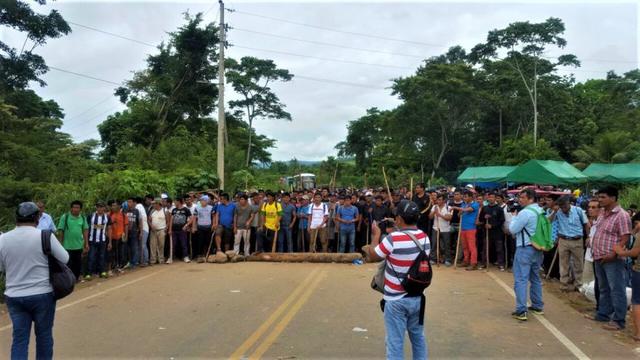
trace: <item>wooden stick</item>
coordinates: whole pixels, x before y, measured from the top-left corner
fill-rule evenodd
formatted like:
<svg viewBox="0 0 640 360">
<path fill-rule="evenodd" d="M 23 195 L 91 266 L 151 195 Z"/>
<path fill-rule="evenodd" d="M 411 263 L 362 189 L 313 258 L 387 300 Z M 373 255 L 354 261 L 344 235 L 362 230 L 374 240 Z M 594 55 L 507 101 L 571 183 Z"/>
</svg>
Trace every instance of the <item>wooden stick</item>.
<svg viewBox="0 0 640 360">
<path fill-rule="evenodd" d="M 272 243 L 272 253 L 275 253 L 277 240 L 278 240 L 278 234 L 279 228 L 276 228 L 274 236 Z"/>
<path fill-rule="evenodd" d="M 436 232 L 437 232 L 436 245 L 437 264 L 437 267 L 441 266 L 440 265 L 440 251 L 439 247 L 440 237 L 440 232 L 439 227 L 437 227 Z"/>
<path fill-rule="evenodd" d="M 169 257 L 169 263 L 172 263 L 173 261 L 173 244 L 172 233 L 169 233 L 170 250 Z"/>
<path fill-rule="evenodd" d="M 553 268 L 555 264 L 558 254 L 558 246 L 556 246 L 556 250 L 550 266 L 546 275 L 545 274 L 545 279 L 548 279 Z"/>
<path fill-rule="evenodd" d="M 389 185 L 384 166 L 382 168 L 384 178 L 387 191 L 390 203 L 393 205 L 393 203 L 391 199 L 391 194 Z"/>
<path fill-rule="evenodd" d="M 410 195 L 410 200 L 414 199 L 413 198 L 413 193 L 414 191 L 413 186 L 414 180 L 413 182 L 413 177 L 411 177 L 410 180 L 410 189 L 409 189 L 411 196 Z"/>
<path fill-rule="evenodd" d="M 460 242 L 461 238 L 461 233 L 462 231 L 461 226 L 462 218 L 464 214 L 463 212 L 460 212 L 460 219 L 458 227 L 458 232 L 456 249 L 456 253 L 454 261 L 454 269 L 458 268 L 457 267 L 457 263 L 459 255 Z"/>
<path fill-rule="evenodd" d="M 509 268 L 508 267 L 508 263 L 509 259 L 508 254 L 508 246 L 507 244 L 508 238 L 506 234 L 504 234 L 504 251 L 505 269 Z"/>
<path fill-rule="evenodd" d="M 210 243 L 209 243 L 207 251 L 205 257 L 205 262 L 209 262 L 208 259 L 212 245 L 215 236 L 215 232 L 211 235 L 210 239 Z"/>
<path fill-rule="evenodd" d="M 485 227 L 485 249 L 486 267 L 486 271 L 489 271 L 489 229 L 486 228 L 486 225 Z"/>
</svg>

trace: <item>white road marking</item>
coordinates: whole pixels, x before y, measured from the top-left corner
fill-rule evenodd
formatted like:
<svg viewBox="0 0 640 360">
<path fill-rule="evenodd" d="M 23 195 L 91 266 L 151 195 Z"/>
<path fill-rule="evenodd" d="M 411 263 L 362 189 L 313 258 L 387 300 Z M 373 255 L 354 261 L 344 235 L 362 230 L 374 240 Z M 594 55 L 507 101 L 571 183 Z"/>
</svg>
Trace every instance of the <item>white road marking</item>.
<svg viewBox="0 0 640 360">
<path fill-rule="evenodd" d="M 89 296 L 77 300 L 61 306 L 56 307 L 56 312 L 57 312 L 86 301 L 106 294 L 121 288 L 128 286 L 146 279 L 168 270 L 169 269 L 162 269 L 164 270 L 157 271 L 134 280 L 127 282 L 106 290 L 98 292 Z M 0 332 L 8 330 L 12 328 L 12 324 L 0 327 Z"/>
<path fill-rule="evenodd" d="M 553 335 L 561 343 L 577 358 L 581 360 L 590 360 L 590 358 L 583 352 L 568 338 L 550 322 L 546 318 L 534 314 L 536 319 Z M 508 293 L 515 299 L 515 294 L 514 290 L 510 287 L 503 281 L 494 274 L 488 271 L 487 274 L 490 277 Z"/>
</svg>

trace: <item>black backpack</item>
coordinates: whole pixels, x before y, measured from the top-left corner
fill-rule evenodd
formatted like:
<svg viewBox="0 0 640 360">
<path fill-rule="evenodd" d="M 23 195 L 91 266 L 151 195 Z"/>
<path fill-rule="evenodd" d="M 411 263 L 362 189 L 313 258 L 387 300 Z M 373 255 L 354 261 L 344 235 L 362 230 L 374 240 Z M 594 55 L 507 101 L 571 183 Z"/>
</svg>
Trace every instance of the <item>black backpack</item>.
<svg viewBox="0 0 640 360">
<path fill-rule="evenodd" d="M 66 264 L 63 263 L 53 256 L 51 252 L 51 232 L 44 229 L 41 233 L 41 240 L 43 253 L 48 257 L 49 275 L 54 294 L 54 298 L 57 300 L 64 298 L 73 292 L 76 281 L 76 277 Z"/>
<path fill-rule="evenodd" d="M 430 286 L 433 274 L 430 259 L 430 255 L 425 251 L 424 246 L 426 243 L 426 239 L 424 245 L 421 245 L 413 234 L 409 232 L 402 232 L 407 235 L 408 235 L 415 244 L 420 250 L 420 252 L 410 267 L 405 278 L 402 281 L 401 285 L 408 294 L 410 296 L 419 296 L 423 295 L 424 290 Z"/>
</svg>

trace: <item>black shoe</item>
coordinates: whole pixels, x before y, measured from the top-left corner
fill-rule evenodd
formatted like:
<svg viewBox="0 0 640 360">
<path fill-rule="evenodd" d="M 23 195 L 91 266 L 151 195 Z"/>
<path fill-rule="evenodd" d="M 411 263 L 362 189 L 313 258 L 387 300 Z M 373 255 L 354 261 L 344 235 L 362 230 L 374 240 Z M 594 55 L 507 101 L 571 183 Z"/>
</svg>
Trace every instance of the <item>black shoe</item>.
<svg viewBox="0 0 640 360">
<path fill-rule="evenodd" d="M 513 312 L 512 315 L 513 318 L 522 321 L 527 321 L 527 312 L 523 312 L 517 313 L 519 312 Z"/>
<path fill-rule="evenodd" d="M 544 313 L 543 309 L 541 309 L 535 308 L 531 306 L 527 308 L 529 309 L 528 310 L 536 315 L 544 315 Z"/>
</svg>

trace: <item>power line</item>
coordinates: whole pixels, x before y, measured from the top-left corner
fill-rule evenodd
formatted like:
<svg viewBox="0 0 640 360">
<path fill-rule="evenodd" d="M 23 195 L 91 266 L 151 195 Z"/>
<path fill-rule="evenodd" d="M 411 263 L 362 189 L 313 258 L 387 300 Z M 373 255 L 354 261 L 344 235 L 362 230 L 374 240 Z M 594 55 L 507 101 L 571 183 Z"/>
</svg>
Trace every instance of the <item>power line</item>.
<svg viewBox="0 0 640 360">
<path fill-rule="evenodd" d="M 66 118 L 65 117 L 65 122 L 75 119 L 89 112 L 97 107 L 102 104 L 113 98 L 113 94 L 111 94 L 102 100 L 83 111 L 70 117 Z"/>
<path fill-rule="evenodd" d="M 377 90 L 388 90 L 388 88 L 380 87 L 376 87 L 371 85 L 355 83 L 351 82 L 347 82 L 339 80 L 335 80 L 320 78 L 306 76 L 300 75 L 294 75 L 294 79 L 301 79 L 319 82 L 331 83 L 335 84 L 365 88 Z"/>
<path fill-rule="evenodd" d="M 72 126 L 66 128 L 66 131 L 70 131 L 81 128 L 83 125 L 87 125 L 93 121 L 97 119 L 99 119 L 103 116 L 110 113 L 120 107 L 118 105 L 110 108 L 85 120 L 85 122 L 84 123 L 76 124 Z"/>
<path fill-rule="evenodd" d="M 393 41 L 402 42 L 425 46 L 440 48 L 447 48 L 451 46 L 434 44 L 402 39 L 392 38 L 356 32 L 347 31 L 311 24 L 293 21 L 286 19 L 264 15 L 247 12 L 235 9 L 227 9 L 229 12 L 241 14 L 287 23 L 333 32 L 379 39 Z M 638 61 L 626 60 L 614 60 L 592 59 L 581 59 L 581 61 L 588 62 L 617 63 L 627 63 L 638 64 Z M 555 59 L 554 57 L 548 57 L 544 56 L 542 58 Z"/>
<path fill-rule="evenodd" d="M 415 70 L 415 67 L 410 67 L 391 65 L 374 63 L 370 63 L 362 62 L 340 59 L 320 57 L 313 56 L 274 50 L 249 47 L 234 44 L 233 47 L 257 51 L 261 51 L 293 56 L 315 59 L 325 61 L 345 63 L 350 64 L 363 65 L 383 67 L 390 68 Z"/>
<path fill-rule="evenodd" d="M 107 80 L 75 72 L 63 69 L 48 65 L 50 69 L 65 73 L 71 74 L 77 76 L 86 78 L 106 83 L 114 85 L 121 86 L 122 84 Z"/>
<path fill-rule="evenodd" d="M 415 58 L 423 60 L 424 56 L 413 55 L 382 51 L 380 50 L 361 48 L 353 47 L 330 43 L 303 39 L 285 36 L 276 34 L 268 33 L 252 30 L 235 27 L 229 28 L 232 30 L 256 34 L 277 38 L 308 43 L 346 49 L 367 52 L 375 53 L 398 56 Z"/>
<path fill-rule="evenodd" d="M 333 32 L 378 39 L 389 41 L 392 41 L 406 43 L 423 46 L 441 48 L 446 48 L 449 46 L 445 46 L 427 43 L 417 41 L 402 39 L 387 37 L 356 32 L 340 30 L 332 28 L 316 25 L 298 22 L 280 18 L 257 14 L 243 11 L 235 9 L 228 9 L 226 10 L 232 13 L 235 13 L 277 21 L 307 27 Z"/>
<path fill-rule="evenodd" d="M 156 48 L 156 46 L 152 44 L 142 41 L 131 38 L 117 34 L 103 30 L 95 28 L 90 26 L 84 25 L 70 21 L 66 20 L 68 21 L 66 22 L 75 26 L 83 28 L 97 32 L 107 35 L 134 42 L 143 45 L 150 47 Z"/>
</svg>

